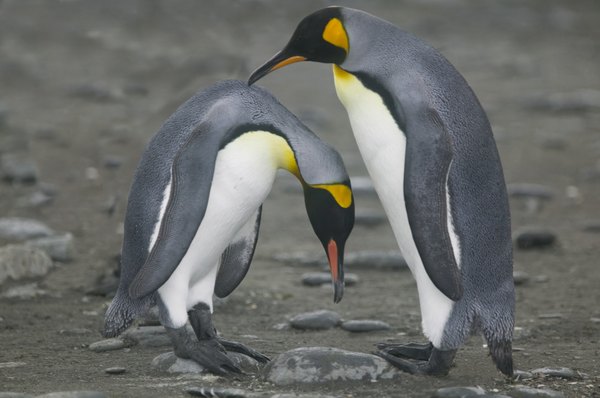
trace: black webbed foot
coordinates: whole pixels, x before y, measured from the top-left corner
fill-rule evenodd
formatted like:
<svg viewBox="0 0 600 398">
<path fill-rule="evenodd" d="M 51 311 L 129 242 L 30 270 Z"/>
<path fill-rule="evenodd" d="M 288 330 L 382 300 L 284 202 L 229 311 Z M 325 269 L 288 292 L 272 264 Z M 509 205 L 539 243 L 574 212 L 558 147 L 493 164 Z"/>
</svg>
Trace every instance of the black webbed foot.
<svg viewBox="0 0 600 398">
<path fill-rule="evenodd" d="M 219 341 L 226 350 L 243 354 L 252 358 L 261 363 L 266 363 L 270 361 L 270 358 L 259 352 L 238 342 L 231 341 L 220 338 L 219 337 Z"/>
<path fill-rule="evenodd" d="M 430 344 L 387 344 L 383 343 L 378 345 L 379 350 L 374 353 L 383 358 L 402 371 L 412 374 L 443 376 L 447 375 L 452 365 L 457 350 L 442 351 Z"/>
</svg>

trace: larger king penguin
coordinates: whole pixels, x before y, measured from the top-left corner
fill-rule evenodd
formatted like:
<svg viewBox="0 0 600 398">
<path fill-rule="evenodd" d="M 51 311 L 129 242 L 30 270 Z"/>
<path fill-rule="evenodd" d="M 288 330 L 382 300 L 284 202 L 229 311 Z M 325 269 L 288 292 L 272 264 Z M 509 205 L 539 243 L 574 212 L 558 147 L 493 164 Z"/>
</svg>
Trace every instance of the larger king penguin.
<svg viewBox="0 0 600 398">
<path fill-rule="evenodd" d="M 509 208 L 502 168 L 488 119 L 477 98 L 465 80 L 441 54 L 424 42 L 389 23 L 365 12 L 341 7 L 331 7 L 317 11 L 302 20 L 285 48 L 251 75 L 250 84 L 272 71 L 292 63 L 305 60 L 332 63 L 337 94 L 347 111 L 358 146 L 389 219 L 397 241 L 417 282 L 424 333 L 430 342 L 426 344 L 379 344 L 379 354 L 400 368 L 410 373 L 447 374 L 457 350 L 474 331 L 482 332 L 497 367 L 507 376 L 513 373 L 511 346 L 514 321 L 514 292 Z"/>
<path fill-rule="evenodd" d="M 177 356 L 194 360 L 219 375 L 240 371 L 226 354 L 227 350 L 245 353 L 261 361 L 269 360 L 265 356 L 238 343 L 225 340 L 217 335 L 211 319 L 213 293 L 220 297 L 228 296 L 247 274 L 257 241 L 262 204 L 271 189 L 278 169 L 288 170 L 299 179 L 303 187 L 307 212 L 314 231 L 324 246 L 331 268 L 336 303 L 343 297 L 343 247 L 354 223 L 354 205 L 349 179 L 339 154 L 323 142 L 268 93 L 239 81 L 224 81 L 201 91 L 186 102 L 166 121 L 147 147 L 136 172 L 128 200 L 121 260 L 121 278 L 117 293 L 106 313 L 104 335 L 110 337 L 118 335 L 151 306 L 158 304 L 160 319 L 173 343 Z M 196 336 L 189 336 L 185 327 L 188 319 Z"/>
</svg>

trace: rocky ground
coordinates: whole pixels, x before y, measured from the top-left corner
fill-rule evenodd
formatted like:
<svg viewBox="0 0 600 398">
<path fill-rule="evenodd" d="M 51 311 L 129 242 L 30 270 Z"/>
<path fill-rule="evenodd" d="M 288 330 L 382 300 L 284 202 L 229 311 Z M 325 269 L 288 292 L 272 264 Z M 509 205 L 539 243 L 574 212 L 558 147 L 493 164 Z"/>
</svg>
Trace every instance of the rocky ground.
<svg viewBox="0 0 600 398">
<path fill-rule="evenodd" d="M 232 380 L 194 373 L 169 373 L 190 367 L 169 357 L 163 332 L 151 325 L 131 331 L 126 338 L 103 342 L 99 330 L 114 282 L 127 194 L 133 171 L 146 142 L 175 107 L 197 90 L 223 78 L 246 78 L 251 70 L 282 46 L 301 17 L 331 2 L 218 1 L 32 1 L 0 0 L 0 227 L 0 396 L 29 396 L 68 391 L 48 397 L 87 397 L 190 396 L 214 387 L 223 396 L 355 396 L 460 396 L 471 395 L 600 397 L 600 271 L 600 84 L 599 63 L 600 6 L 596 0 L 565 2 L 556 0 L 496 1 L 452 0 L 339 2 L 380 15 L 429 41 L 457 66 L 475 90 L 491 119 L 510 190 L 516 253 L 517 313 L 514 357 L 521 379 L 510 382 L 495 370 L 480 337 L 474 337 L 457 355 L 456 366 L 448 377 L 430 378 L 398 374 L 370 354 L 378 341 L 422 341 L 417 296 L 413 280 L 394 251 L 397 247 L 378 200 L 371 190 L 344 111 L 335 97 L 329 66 L 312 64 L 295 65 L 260 82 L 341 153 L 357 188 L 356 204 L 360 217 L 346 248 L 352 260 L 346 270 L 355 275 L 343 301 L 334 306 L 330 286 L 320 287 L 319 275 L 302 275 L 321 271 L 324 254 L 307 221 L 301 196 L 290 177 L 282 175 L 265 204 L 261 234 L 252 269 L 240 287 L 215 310 L 215 323 L 225 337 L 245 343 L 275 359 L 265 371 L 247 364 L 249 375 Z M 294 355 L 316 369 L 312 376 L 285 371 Z M 289 384 L 280 374 L 306 379 L 309 383 Z M 348 380 L 335 380 L 334 367 Z M 471 390 L 443 389 L 463 386 Z"/>
</svg>

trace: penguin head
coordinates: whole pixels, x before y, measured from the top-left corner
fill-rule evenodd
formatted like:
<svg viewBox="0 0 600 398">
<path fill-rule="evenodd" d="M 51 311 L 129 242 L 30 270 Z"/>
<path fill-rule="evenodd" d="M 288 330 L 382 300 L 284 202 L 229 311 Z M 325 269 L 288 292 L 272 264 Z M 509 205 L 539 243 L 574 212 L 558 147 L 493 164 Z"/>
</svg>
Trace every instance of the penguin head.
<svg viewBox="0 0 600 398">
<path fill-rule="evenodd" d="M 354 203 L 349 180 L 342 183 L 315 185 L 304 184 L 304 196 L 307 213 L 314 231 L 325 249 L 330 267 L 334 289 L 334 303 L 339 302 L 343 297 L 344 277 L 343 265 L 345 244 L 354 224 Z"/>
<path fill-rule="evenodd" d="M 249 85 L 275 70 L 296 62 L 309 61 L 338 64 L 343 63 L 349 51 L 349 42 L 347 33 L 343 23 L 341 7 L 328 7 L 310 14 L 300 22 L 287 45 L 268 61 L 253 72 L 248 81 Z"/>
</svg>

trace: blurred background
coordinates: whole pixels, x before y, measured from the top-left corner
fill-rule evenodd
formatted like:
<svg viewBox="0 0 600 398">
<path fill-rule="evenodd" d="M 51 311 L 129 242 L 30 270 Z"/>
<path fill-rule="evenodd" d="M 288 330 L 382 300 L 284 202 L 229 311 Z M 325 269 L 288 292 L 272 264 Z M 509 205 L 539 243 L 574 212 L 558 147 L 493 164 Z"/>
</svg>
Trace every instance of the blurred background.
<svg viewBox="0 0 600 398">
<path fill-rule="evenodd" d="M 516 365 L 524 370 L 548 366 L 573 368 L 590 375 L 585 380 L 537 379 L 524 383 L 549 386 L 572 396 L 597 396 L 600 370 L 600 269 L 600 73 L 600 4 L 596 0 L 562 1 L 555 0 L 495 1 L 456 0 L 350 1 L 275 1 L 59 0 L 38 1 L 0 0 L 0 305 L 0 390 L 36 393 L 84 388 L 105 391 L 115 396 L 178 396 L 185 381 L 152 370 L 150 364 L 158 349 L 147 346 L 100 354 L 89 351 L 88 345 L 100 339 L 98 331 L 115 285 L 125 206 L 131 178 L 146 143 L 170 114 L 195 92 L 221 79 L 243 79 L 285 44 L 301 17 L 324 6 L 337 4 L 369 11 L 428 41 L 455 65 L 474 89 L 491 121 L 511 195 L 517 291 Z M 319 270 L 325 255 L 306 218 L 303 199 L 292 178 L 282 174 L 265 205 L 258 247 L 250 273 L 236 292 L 214 312 L 216 325 L 225 336 L 243 341 L 271 356 L 299 346 L 324 345 L 365 352 L 372 352 L 374 343 L 388 339 L 422 340 L 417 295 L 410 273 L 401 266 L 369 266 L 398 249 L 356 148 L 345 111 L 336 98 L 330 66 L 305 62 L 274 73 L 259 81 L 316 133 L 339 150 L 357 187 L 356 200 L 359 221 L 345 249 L 368 260 L 347 268 L 358 280 L 339 305 L 333 305 L 331 287 L 311 288 L 302 284 L 302 273 Z M 408 376 L 399 381 L 372 385 L 311 387 L 333 395 L 426 396 L 435 388 L 452 385 L 479 385 L 504 392 L 511 389 L 495 370 L 478 336 L 457 355 L 457 366 L 448 378 L 431 380 Z M 324 308 L 336 310 L 344 319 L 379 319 L 391 325 L 388 331 L 357 335 L 338 329 L 310 332 L 273 328 L 297 313 Z M 282 389 L 252 379 L 239 382 L 245 389 L 278 392 Z M 127 367 L 127 374 L 116 377 L 101 372 L 114 363 Z"/>
</svg>

